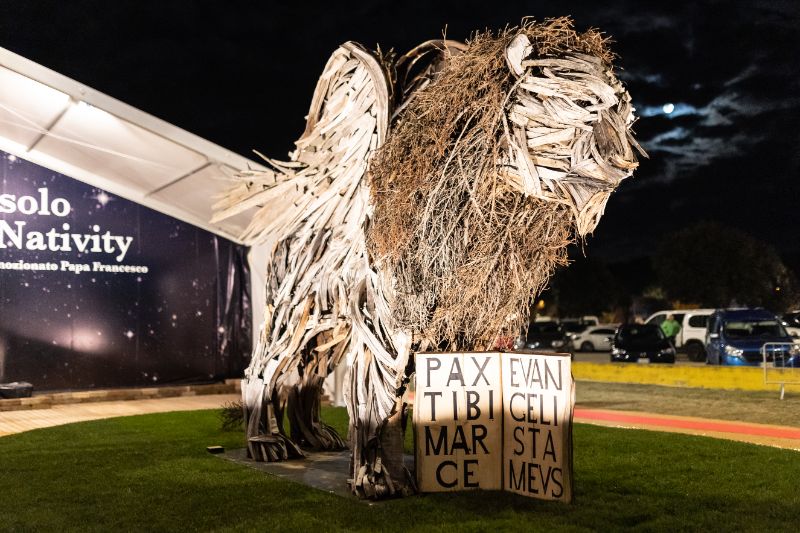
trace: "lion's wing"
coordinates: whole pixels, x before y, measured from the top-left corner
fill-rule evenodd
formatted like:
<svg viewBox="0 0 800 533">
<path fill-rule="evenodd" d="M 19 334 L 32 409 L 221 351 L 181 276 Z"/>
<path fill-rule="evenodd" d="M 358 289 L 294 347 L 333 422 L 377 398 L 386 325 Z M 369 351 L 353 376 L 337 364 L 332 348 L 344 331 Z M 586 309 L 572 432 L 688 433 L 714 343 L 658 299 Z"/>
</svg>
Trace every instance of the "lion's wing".
<svg viewBox="0 0 800 533">
<path fill-rule="evenodd" d="M 307 118 L 306 128 L 288 162 L 266 159 L 272 169 L 244 172 L 238 178 L 239 183 L 214 205 L 214 221 L 225 219 L 255 207 L 259 208 L 241 238 L 247 243 L 277 242 L 296 234 L 311 223 L 317 227 L 334 226 L 347 218 L 347 212 L 356 203 L 353 196 L 364 176 L 370 155 L 386 138 L 388 127 L 388 90 L 383 73 L 372 56 L 355 43 L 345 43 L 332 54 L 317 84 Z M 335 219 L 315 220 L 315 216 L 330 214 L 332 204 L 336 206 Z"/>
<path fill-rule="evenodd" d="M 248 172 L 239 177 L 240 183 L 216 204 L 218 220 L 257 206 L 258 210 L 242 237 L 248 243 L 267 243 L 270 254 L 267 272 L 267 305 L 264 328 L 246 375 L 274 386 L 278 376 L 297 365 L 304 347 L 313 339 L 325 349 L 316 348 L 320 366 L 333 367 L 346 352 L 353 333 L 345 318 L 351 313 L 350 291 L 358 279 L 370 275 L 365 248 L 364 228 L 369 212 L 369 191 L 365 177 L 369 158 L 387 137 L 389 97 L 385 76 L 375 58 L 355 43 L 345 43 L 332 54 L 318 82 L 309 111 L 306 128 L 288 162 L 269 161 L 271 170 Z"/>
</svg>

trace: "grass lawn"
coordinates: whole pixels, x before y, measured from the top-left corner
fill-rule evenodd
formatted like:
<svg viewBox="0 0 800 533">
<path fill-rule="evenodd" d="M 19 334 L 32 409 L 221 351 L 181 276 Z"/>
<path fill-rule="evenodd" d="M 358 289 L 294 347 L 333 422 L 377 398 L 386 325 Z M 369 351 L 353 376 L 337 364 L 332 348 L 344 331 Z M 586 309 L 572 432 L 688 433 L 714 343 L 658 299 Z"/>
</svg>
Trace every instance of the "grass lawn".
<svg viewBox="0 0 800 533">
<path fill-rule="evenodd" d="M 694 416 L 739 421 L 800 427 L 800 394 L 787 392 L 785 400 L 780 400 L 778 391 L 746 391 L 683 388 L 649 385 L 580 381 L 575 384 L 578 407 L 636 411 L 685 416 Z"/>
<path fill-rule="evenodd" d="M 242 446 L 240 432 L 222 432 L 216 411 L 199 411 L 118 418 L 51 428 L 0 438 L 0 531 L 178 531 L 197 530 L 236 531 L 439 530 L 443 531 L 532 530 L 611 530 L 634 529 L 653 531 L 696 530 L 768 530 L 797 531 L 800 514 L 800 457 L 799 453 L 699 437 L 575 425 L 576 502 L 570 506 L 527 499 L 506 493 L 483 492 L 428 495 L 372 505 L 324 493 L 214 457 L 205 451 L 206 445 Z M 326 409 L 324 415 L 329 422 L 342 430 L 346 424 L 344 409 Z"/>
</svg>

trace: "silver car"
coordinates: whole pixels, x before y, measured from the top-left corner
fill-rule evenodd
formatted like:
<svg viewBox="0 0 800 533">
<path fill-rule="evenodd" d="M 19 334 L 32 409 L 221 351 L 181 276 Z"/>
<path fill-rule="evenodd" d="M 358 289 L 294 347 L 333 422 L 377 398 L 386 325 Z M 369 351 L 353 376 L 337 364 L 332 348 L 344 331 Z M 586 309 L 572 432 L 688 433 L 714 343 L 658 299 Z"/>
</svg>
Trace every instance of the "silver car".
<svg viewBox="0 0 800 533">
<path fill-rule="evenodd" d="M 611 339 L 615 333 L 617 325 L 611 324 L 603 324 L 594 326 L 588 328 L 582 332 L 570 335 L 570 342 L 573 350 L 585 352 L 602 351 L 611 351 Z"/>
</svg>

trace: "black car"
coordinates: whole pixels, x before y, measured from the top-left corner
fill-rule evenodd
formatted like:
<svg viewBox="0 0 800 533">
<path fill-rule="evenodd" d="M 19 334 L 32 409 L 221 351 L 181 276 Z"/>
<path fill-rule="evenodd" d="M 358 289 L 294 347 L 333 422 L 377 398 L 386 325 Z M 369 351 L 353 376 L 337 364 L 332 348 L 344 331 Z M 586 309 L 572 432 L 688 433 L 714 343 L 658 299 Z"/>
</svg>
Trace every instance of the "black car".
<svg viewBox="0 0 800 533">
<path fill-rule="evenodd" d="M 782 316 L 782 324 L 789 334 L 793 337 L 800 337 L 800 311 L 795 310 Z"/>
<path fill-rule="evenodd" d="M 559 321 L 559 322 L 568 338 L 572 334 L 578 334 L 583 332 L 591 326 L 596 325 L 592 323 L 587 322 L 577 319 L 563 319 Z"/>
<path fill-rule="evenodd" d="M 530 323 L 525 338 L 525 348 L 536 350 L 561 350 L 565 349 L 566 342 L 564 329 L 558 322 L 552 321 Z"/>
<path fill-rule="evenodd" d="M 641 359 L 646 359 L 650 362 L 675 363 L 675 349 L 671 342 L 663 333 L 659 326 L 651 324 L 627 324 L 619 327 L 612 341 L 611 362 L 637 362 Z"/>
</svg>

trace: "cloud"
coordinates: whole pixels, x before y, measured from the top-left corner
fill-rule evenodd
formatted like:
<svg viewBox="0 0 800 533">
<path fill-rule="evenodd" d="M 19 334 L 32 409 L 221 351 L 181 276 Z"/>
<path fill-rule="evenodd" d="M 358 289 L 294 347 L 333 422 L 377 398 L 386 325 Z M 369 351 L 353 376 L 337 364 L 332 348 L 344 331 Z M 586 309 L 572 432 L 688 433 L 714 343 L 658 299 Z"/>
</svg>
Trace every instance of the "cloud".
<svg viewBox="0 0 800 533">
<path fill-rule="evenodd" d="M 627 5 L 623 2 L 619 5 L 603 5 L 603 10 L 607 12 L 607 20 L 603 20 L 603 27 L 612 27 L 614 34 L 619 36 L 650 32 L 658 30 L 675 30 L 679 24 L 678 18 L 673 14 L 663 12 L 659 13 L 655 11 L 643 12 L 632 8 L 637 7 L 635 2 Z"/>
<path fill-rule="evenodd" d="M 693 105 L 681 102 L 676 103 L 665 103 L 664 105 L 656 106 L 644 106 L 641 110 L 637 109 L 639 117 L 651 117 L 661 115 L 667 116 L 669 118 L 674 118 L 687 115 L 695 115 L 700 114 L 701 111 Z M 668 105 L 671 105 L 671 112 L 664 108 Z"/>
<path fill-rule="evenodd" d="M 665 86 L 665 79 L 663 73 L 647 72 L 639 71 L 635 72 L 625 71 L 623 70 L 618 73 L 619 78 L 624 82 L 628 84 L 638 82 L 653 86 Z"/>
<path fill-rule="evenodd" d="M 690 133 L 688 129 L 681 127 L 677 127 L 667 131 L 656 136 L 648 141 L 649 145 L 653 149 L 657 149 L 660 145 L 669 143 L 671 141 L 683 141 L 689 137 Z"/>
<path fill-rule="evenodd" d="M 760 72 L 758 66 L 755 64 L 749 64 L 738 74 L 724 83 L 725 87 L 730 87 L 747 80 L 755 76 Z"/>
<path fill-rule="evenodd" d="M 656 181 L 667 182 L 686 176 L 693 176 L 723 158 L 752 157 L 754 147 L 797 119 L 800 114 L 800 95 L 790 92 L 780 83 L 784 74 L 778 70 L 765 68 L 755 63 L 747 63 L 735 74 L 715 83 L 717 92 L 709 92 L 705 101 L 696 103 L 676 102 L 671 113 L 666 114 L 664 104 L 642 105 L 637 111 L 642 120 L 640 126 L 653 121 L 655 125 L 650 137 L 642 140 L 642 144 L 659 166 L 659 174 L 653 177 Z M 764 87 L 763 91 L 753 89 Z"/>
<path fill-rule="evenodd" d="M 682 128 L 677 128 L 659 136 L 645 146 L 653 157 L 659 157 L 664 167 L 659 181 L 668 182 L 686 176 L 695 176 L 699 169 L 710 167 L 716 160 L 747 155 L 753 146 L 764 140 L 765 135 L 755 136 L 745 133 L 740 133 L 728 136 L 706 137 L 691 134 L 689 130 Z"/>
</svg>

